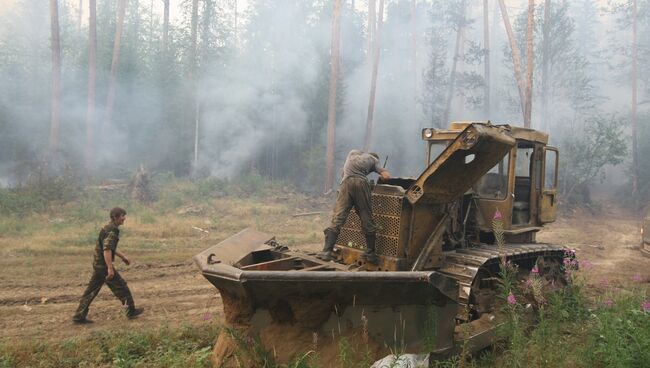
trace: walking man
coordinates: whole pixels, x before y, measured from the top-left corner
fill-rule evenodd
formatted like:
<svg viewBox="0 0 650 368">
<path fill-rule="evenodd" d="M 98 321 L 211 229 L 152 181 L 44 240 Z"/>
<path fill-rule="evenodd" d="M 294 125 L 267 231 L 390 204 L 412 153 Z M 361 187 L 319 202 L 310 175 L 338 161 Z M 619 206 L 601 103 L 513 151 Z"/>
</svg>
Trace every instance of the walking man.
<svg viewBox="0 0 650 368">
<path fill-rule="evenodd" d="M 126 212 L 123 208 L 115 207 L 110 212 L 110 222 L 100 230 L 98 240 L 95 248 L 95 252 L 93 264 L 93 273 L 89 283 L 81 299 L 76 312 L 73 318 L 73 322 L 78 324 L 93 323 L 86 318 L 88 313 L 90 304 L 97 295 L 104 283 L 106 283 L 113 293 L 121 302 L 125 310 L 126 316 L 131 319 L 137 316 L 143 312 L 143 308 L 136 308 L 130 291 L 125 280 L 119 274 L 115 269 L 113 264 L 116 254 L 127 266 L 131 263 L 124 253 L 117 250 L 117 246 L 119 241 L 119 228 L 124 222 L 126 218 Z"/>
<path fill-rule="evenodd" d="M 367 247 L 362 259 L 371 264 L 378 264 L 378 258 L 375 253 L 376 235 L 377 227 L 373 219 L 371 201 L 371 189 L 367 176 L 372 172 L 378 173 L 383 180 L 387 180 L 391 177 L 389 172 L 379 164 L 379 156 L 375 153 L 368 153 L 358 150 L 351 150 L 348 155 L 343 168 L 342 179 L 332 217 L 330 226 L 324 230 L 325 240 L 323 251 L 319 253 L 318 258 L 328 261 L 334 258 L 333 250 L 341 227 L 345 222 L 353 205 L 360 219 L 364 233 Z"/>
</svg>

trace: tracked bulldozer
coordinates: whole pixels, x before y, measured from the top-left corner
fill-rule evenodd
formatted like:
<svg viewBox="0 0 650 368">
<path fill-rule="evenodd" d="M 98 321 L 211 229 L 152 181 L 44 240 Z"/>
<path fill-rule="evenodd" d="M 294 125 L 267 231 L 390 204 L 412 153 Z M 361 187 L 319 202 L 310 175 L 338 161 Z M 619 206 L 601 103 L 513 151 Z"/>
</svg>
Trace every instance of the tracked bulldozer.
<svg viewBox="0 0 650 368">
<path fill-rule="evenodd" d="M 365 242 L 359 218 L 352 210 L 337 239 L 337 261 L 325 262 L 317 259 L 314 253 L 295 251 L 281 245 L 281 239 L 249 228 L 196 255 L 193 259 L 205 278 L 218 289 L 222 297 L 227 325 L 259 338 L 262 345 L 284 360 L 312 348 L 313 340 L 323 341 L 341 335 L 358 333 L 377 347 L 416 353 L 426 352 L 437 357 L 455 354 L 463 345 L 476 352 L 494 343 L 500 308 L 504 302 L 499 293 L 499 270 L 504 261 L 517 266 L 518 277 L 525 278 L 534 267 L 550 288 L 566 285 L 562 267 L 567 252 L 563 246 L 535 242 L 535 236 L 545 225 L 556 220 L 557 195 L 558 149 L 548 146 L 548 135 L 534 130 L 485 122 L 451 123 L 449 129 L 423 129 L 422 135 L 426 148 L 426 167 L 417 178 L 391 178 L 372 186 L 373 217 L 378 225 L 376 249 L 379 260 L 377 265 L 366 264 L 362 259 Z M 496 212 L 500 218 L 505 245 L 497 247 L 492 223 Z M 227 348 L 216 346 L 215 352 L 221 364 L 227 360 Z M 300 340 L 288 347 L 279 342 L 289 338 Z M 227 339 L 222 334 L 217 346 Z"/>
</svg>

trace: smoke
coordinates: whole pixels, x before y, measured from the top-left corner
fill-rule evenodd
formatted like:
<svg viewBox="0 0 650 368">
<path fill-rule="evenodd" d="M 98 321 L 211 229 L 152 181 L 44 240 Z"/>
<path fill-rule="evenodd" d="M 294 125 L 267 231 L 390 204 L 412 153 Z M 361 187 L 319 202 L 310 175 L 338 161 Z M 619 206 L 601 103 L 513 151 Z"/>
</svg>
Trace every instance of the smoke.
<svg viewBox="0 0 650 368">
<path fill-rule="evenodd" d="M 261 5 L 253 15 L 256 24 L 249 23 L 246 32 L 248 42 L 240 52 L 234 54 L 224 63 L 211 65 L 210 78 L 203 80 L 199 92 L 199 100 L 203 109 L 201 113 L 202 131 L 201 161 L 209 166 L 213 175 L 230 177 L 235 175 L 263 149 L 268 149 L 273 142 L 290 142 L 304 135 L 308 126 L 307 100 L 304 91 L 316 84 L 319 76 L 322 50 L 327 39 L 327 24 L 318 23 L 312 24 L 306 16 L 315 11 L 290 1 L 280 1 L 270 6 Z M 287 23 L 288 18 L 296 21 Z"/>
<path fill-rule="evenodd" d="M 186 69 L 189 45 L 188 2 L 180 2 L 170 33 L 172 54 L 161 60 L 161 7 L 157 2 L 151 19 L 147 2 L 140 2 L 140 9 L 129 7 L 119 68 L 114 120 L 103 126 L 115 26 L 115 2 L 100 0 L 98 8 L 98 63 L 94 159 L 101 176 L 122 175 L 143 163 L 161 171 L 190 165 L 194 149 L 194 96 L 198 102 L 199 130 L 198 161 L 214 176 L 231 177 L 271 162 L 285 168 L 281 176 L 315 156 L 315 165 L 324 165 L 326 135 L 332 2 L 321 1 L 249 1 L 246 14 L 239 13 L 237 38 L 234 34 L 234 15 L 227 2 L 218 1 L 208 59 L 201 55 L 198 76 L 194 82 Z M 381 39 L 381 52 L 370 150 L 389 156 L 388 169 L 396 176 L 417 176 L 424 168 L 425 145 L 420 138 L 421 128 L 448 125 L 431 111 L 445 106 L 456 35 L 449 13 L 452 1 L 419 1 L 413 20 L 410 1 L 387 2 Z M 51 57 L 49 47 L 49 18 L 46 4 L 19 0 L 0 15 L 0 85 L 9 87 L 0 89 L 0 179 L 7 186 L 26 157 L 41 157 L 46 151 L 49 129 Z M 518 125 L 522 121 L 505 32 L 497 7 L 490 8 L 491 112 L 485 115 L 481 85 L 483 34 L 482 6 L 474 4 L 468 9 L 461 49 L 469 56 L 459 61 L 457 86 L 450 103 L 449 120 L 487 120 Z M 336 164 L 339 168 L 350 149 L 362 148 L 366 132 L 372 60 L 368 51 L 366 3 L 358 2 L 355 10 L 343 1 L 341 41 L 341 61 L 336 133 Z M 64 159 L 82 165 L 86 135 L 87 89 L 87 25 L 78 28 L 75 3 L 62 1 L 60 11 L 62 58 L 61 144 Z M 588 66 L 574 64 L 575 68 L 586 68 L 585 76 L 598 76 L 590 86 L 599 97 L 597 110 L 627 111 L 629 104 L 626 69 L 619 67 L 629 56 L 611 45 L 626 45 L 628 35 L 607 30 L 617 29 L 614 20 L 600 14 L 594 45 L 605 53 L 588 53 Z M 551 137 L 560 133 L 560 124 L 577 119 L 588 120 L 589 110 L 578 117 L 566 94 L 586 91 L 569 83 L 553 91 Z M 582 9 L 572 2 L 568 15 L 574 18 L 575 34 L 567 39 L 567 47 L 589 38 L 588 19 L 578 17 Z M 533 127 L 545 128 L 539 96 L 540 74 L 536 67 Z M 427 79 L 433 53 L 442 65 L 434 80 Z M 579 75 L 564 65 L 555 65 L 558 75 Z M 606 59 L 623 71 L 610 79 Z M 513 25 L 524 8 L 510 8 Z M 206 41 L 199 23 L 199 56 Z M 613 39 L 603 40 L 608 33 Z"/>
</svg>

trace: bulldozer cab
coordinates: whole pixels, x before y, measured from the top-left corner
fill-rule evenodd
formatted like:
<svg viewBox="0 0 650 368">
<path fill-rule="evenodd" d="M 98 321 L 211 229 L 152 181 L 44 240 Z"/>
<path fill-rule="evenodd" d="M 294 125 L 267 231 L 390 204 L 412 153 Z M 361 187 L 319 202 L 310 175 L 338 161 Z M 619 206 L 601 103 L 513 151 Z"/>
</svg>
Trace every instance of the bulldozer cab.
<svg viewBox="0 0 650 368">
<path fill-rule="evenodd" d="M 520 127 L 506 127 L 516 142 L 505 154 L 500 161 L 478 180 L 474 184 L 469 194 L 473 196 L 479 214 L 476 220 L 481 231 L 491 232 L 491 221 L 497 209 L 501 213 L 505 232 L 511 241 L 534 241 L 534 234 L 542 228 L 543 224 L 555 221 L 557 208 L 557 178 L 559 153 L 556 148 L 547 146 L 548 137 L 546 133 Z M 427 128 L 422 130 L 422 137 L 427 143 L 427 167 L 471 122 L 456 122 L 451 124 L 449 129 L 443 130 Z"/>
</svg>

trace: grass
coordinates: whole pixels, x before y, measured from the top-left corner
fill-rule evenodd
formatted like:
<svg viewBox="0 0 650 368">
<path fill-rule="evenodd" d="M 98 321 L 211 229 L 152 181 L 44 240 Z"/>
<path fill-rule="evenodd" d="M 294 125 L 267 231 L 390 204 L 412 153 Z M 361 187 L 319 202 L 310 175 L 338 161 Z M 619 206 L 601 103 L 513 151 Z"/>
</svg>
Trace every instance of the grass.
<svg viewBox="0 0 650 368">
<path fill-rule="evenodd" d="M 211 367 L 212 346 L 220 330 L 216 324 L 199 327 L 189 326 L 174 328 L 164 326 L 156 329 L 123 331 L 106 331 L 93 333 L 89 336 L 70 338 L 56 342 L 50 341 L 25 341 L 18 343 L 6 343 L 0 346 L 0 367 L 51 367 L 55 368 L 109 366 L 124 367 Z"/>
</svg>

